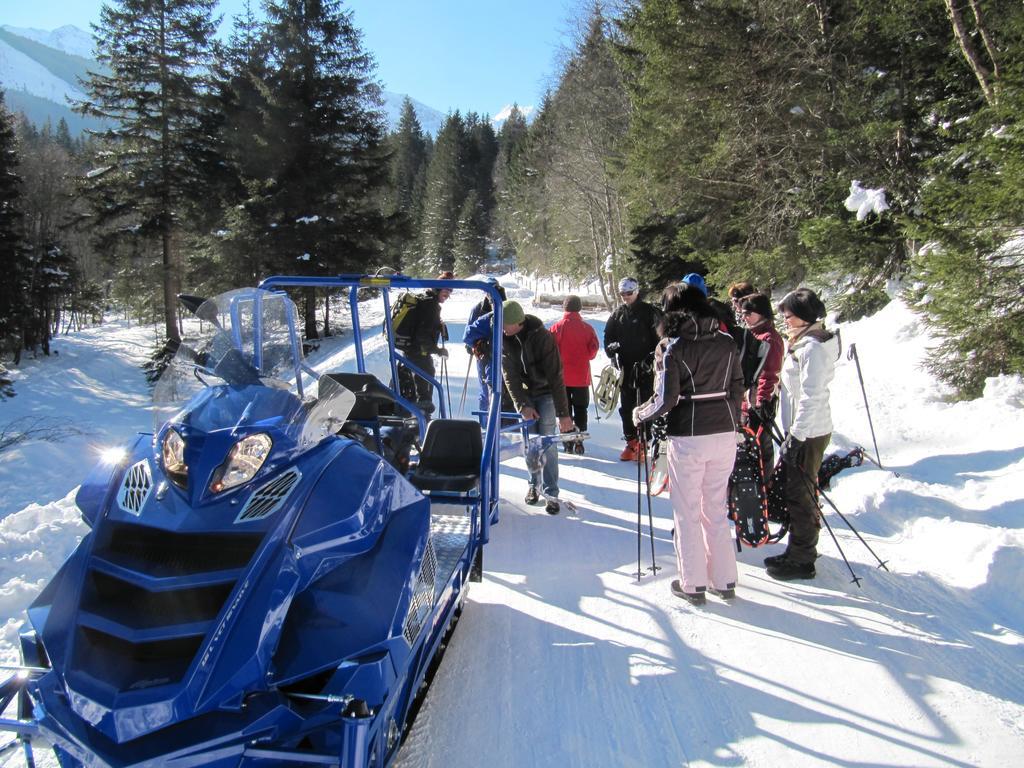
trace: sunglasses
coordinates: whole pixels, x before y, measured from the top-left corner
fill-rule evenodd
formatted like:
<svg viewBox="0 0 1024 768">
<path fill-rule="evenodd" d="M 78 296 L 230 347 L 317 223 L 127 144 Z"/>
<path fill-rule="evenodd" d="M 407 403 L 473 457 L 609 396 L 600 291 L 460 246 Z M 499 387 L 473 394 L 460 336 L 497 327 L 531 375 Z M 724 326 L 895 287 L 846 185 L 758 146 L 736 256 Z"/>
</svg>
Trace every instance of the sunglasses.
<svg viewBox="0 0 1024 768">
<path fill-rule="evenodd" d="M 741 310 L 740 314 L 746 316 L 754 314 L 758 314 L 755 311 L 751 310 Z"/>
<path fill-rule="evenodd" d="M 623 297 L 635 295 L 637 291 L 627 291 L 625 292 L 620 292 L 620 294 L 619 295 Z"/>
</svg>

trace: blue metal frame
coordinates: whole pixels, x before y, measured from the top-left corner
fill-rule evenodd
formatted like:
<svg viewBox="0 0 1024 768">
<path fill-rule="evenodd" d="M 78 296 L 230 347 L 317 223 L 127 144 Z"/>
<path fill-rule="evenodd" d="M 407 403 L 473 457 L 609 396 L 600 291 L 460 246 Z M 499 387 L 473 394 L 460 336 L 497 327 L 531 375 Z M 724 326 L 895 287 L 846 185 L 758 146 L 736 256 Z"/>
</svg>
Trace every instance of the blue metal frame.
<svg viewBox="0 0 1024 768">
<path fill-rule="evenodd" d="M 0 683 L 0 715 L 17 700 L 18 717 L 0 719 L 0 730 L 16 734 L 31 764 L 31 738 L 41 736 L 53 744 L 62 766 L 115 766 L 145 764 L 222 767 L 277 764 L 335 765 L 344 768 L 383 768 L 394 758 L 415 697 L 462 606 L 466 582 L 477 574 L 498 504 L 500 398 L 492 397 L 485 421 L 478 487 L 468 491 L 420 491 L 401 471 L 357 442 L 336 435 L 304 448 L 289 414 L 306 407 L 291 393 L 254 384 L 222 384 L 204 390 L 174 425 L 184 440 L 189 475 L 183 487 L 164 474 L 160 444 L 168 428 L 138 438 L 118 466 L 99 466 L 83 484 L 76 499 L 90 531 L 29 609 L 22 636 L 23 673 Z M 353 315 L 357 369 L 367 373 L 357 291 L 364 286 L 381 289 L 386 310 L 391 289 L 442 288 L 484 290 L 495 307 L 491 388 L 500 392 L 501 300 L 493 286 L 485 282 L 346 275 L 330 278 L 272 276 L 260 288 L 277 291 L 292 287 L 347 288 Z M 272 436 L 272 454 L 248 484 L 215 493 L 208 480 L 237 442 L 258 431 Z M 432 513 L 454 505 L 467 511 L 465 543 L 445 550 Z M 254 423 L 222 429 L 204 427 L 203 410 L 267 414 Z M 258 349 L 263 295 L 240 293 L 231 311 L 237 335 L 237 307 L 252 300 Z M 265 515 L 244 516 L 254 500 L 270 500 Z M 294 315 L 288 315 L 293 351 L 299 350 Z M 135 501 L 125 506 L 125 489 L 134 483 Z M 393 351 L 389 311 L 385 311 L 385 331 Z M 305 366 L 299 363 L 294 374 L 299 388 Z M 416 406 L 396 397 L 414 415 Z M 426 419 L 416 418 L 422 436 Z"/>
</svg>

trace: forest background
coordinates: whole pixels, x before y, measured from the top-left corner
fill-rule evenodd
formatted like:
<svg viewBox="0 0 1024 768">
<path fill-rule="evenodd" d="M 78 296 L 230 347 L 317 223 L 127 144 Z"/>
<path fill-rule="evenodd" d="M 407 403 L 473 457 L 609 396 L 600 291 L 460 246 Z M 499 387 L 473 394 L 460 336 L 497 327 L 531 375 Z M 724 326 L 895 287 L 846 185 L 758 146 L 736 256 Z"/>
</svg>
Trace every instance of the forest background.
<svg viewBox="0 0 1024 768">
<path fill-rule="evenodd" d="M 110 306 L 163 330 L 154 343 L 156 360 L 179 339 L 178 293 L 212 294 L 277 273 L 328 275 L 390 268 L 417 275 L 505 269 L 597 280 L 609 309 L 615 305 L 617 279 L 631 273 L 652 293 L 688 272 L 701 272 L 715 293 L 741 278 L 775 293 L 803 283 L 825 290 L 841 318 L 854 319 L 883 307 L 896 283 L 941 339 L 932 361 L 934 372 L 964 396 L 978 396 L 988 375 L 1024 372 L 1024 97 L 1022 63 L 1024 5 L 1018 0 L 643 0 L 592 4 L 578 21 L 579 35 L 531 123 L 516 109 L 497 131 L 485 115 L 451 113 L 435 137 L 424 132 L 409 102 L 394 133 L 384 125 L 372 53 L 364 50 L 351 13 L 340 0 L 268 0 L 236 18 L 229 40 L 216 39 L 213 0 L 120 0 L 106 4 L 95 31 L 98 68 L 82 86 L 89 96 L 76 110 L 104 121 L 107 128 L 78 138 L 64 124 L 37 126 L 0 108 L 0 394 L 14 394 L 3 370 L 27 352 L 49 354 L 49 339 L 69 327 L 98 321 Z M 301 297 L 307 338 L 344 332 L 327 296 L 309 290 Z M 857 188 L 883 190 L 885 206 L 849 211 L 845 199 Z"/>
</svg>

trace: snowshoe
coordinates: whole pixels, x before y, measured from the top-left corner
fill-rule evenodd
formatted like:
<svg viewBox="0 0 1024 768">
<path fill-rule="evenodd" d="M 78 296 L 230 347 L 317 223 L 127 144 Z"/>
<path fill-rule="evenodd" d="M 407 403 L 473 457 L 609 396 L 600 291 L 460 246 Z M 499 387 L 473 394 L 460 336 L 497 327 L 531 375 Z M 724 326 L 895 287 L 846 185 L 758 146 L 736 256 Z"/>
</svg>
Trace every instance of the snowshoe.
<svg viewBox="0 0 1024 768">
<path fill-rule="evenodd" d="M 829 455 L 822 461 L 817 478 L 817 485 L 820 490 L 829 490 L 831 481 L 835 476 L 845 469 L 862 465 L 864 460 L 864 450 L 858 446 L 844 455 L 837 452 Z"/>
<path fill-rule="evenodd" d="M 620 391 L 622 380 L 622 372 L 611 365 L 607 365 L 601 372 L 594 394 L 596 407 L 604 415 L 609 416 L 618 408 Z"/>
<path fill-rule="evenodd" d="M 663 439 L 655 441 L 653 452 L 653 459 L 650 478 L 651 495 L 656 496 L 661 494 L 666 491 L 669 487 L 668 447 L 667 440 Z"/>
<path fill-rule="evenodd" d="M 736 523 L 737 540 L 751 547 L 758 547 L 768 542 L 771 536 L 769 526 L 768 494 L 765 487 L 760 445 L 759 435 L 748 427 L 744 427 L 740 430 L 743 440 L 737 447 L 737 453 L 733 471 L 730 477 L 728 502 L 730 518 Z"/>
</svg>

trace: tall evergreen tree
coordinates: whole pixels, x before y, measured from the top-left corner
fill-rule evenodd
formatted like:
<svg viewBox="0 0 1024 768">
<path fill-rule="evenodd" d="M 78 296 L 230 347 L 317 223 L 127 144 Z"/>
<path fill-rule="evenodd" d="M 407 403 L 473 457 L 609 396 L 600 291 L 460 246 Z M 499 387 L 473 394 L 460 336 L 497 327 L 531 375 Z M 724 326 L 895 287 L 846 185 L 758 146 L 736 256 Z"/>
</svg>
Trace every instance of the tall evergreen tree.
<svg viewBox="0 0 1024 768">
<path fill-rule="evenodd" d="M 17 172 L 16 138 L 12 118 L 6 110 L 3 91 L 0 91 L 0 268 L 4 276 L 0 283 L 0 352 L 12 353 L 17 361 L 23 346 L 22 329 L 24 315 L 27 310 L 26 283 L 25 275 L 27 267 L 26 256 L 23 241 L 23 225 L 20 204 L 21 180 Z M 11 393 L 0 379 L 0 396 Z"/>
<path fill-rule="evenodd" d="M 425 196 L 420 238 L 423 251 L 416 268 L 427 274 L 454 269 L 456 233 L 468 188 L 466 169 L 467 149 L 466 122 L 457 110 L 447 117 L 438 135 L 427 171 Z"/>
<path fill-rule="evenodd" d="M 267 20 L 250 54 L 240 62 L 244 69 L 233 72 L 227 87 L 236 89 L 235 105 L 225 120 L 226 130 L 245 141 L 236 141 L 232 161 L 239 170 L 243 195 L 229 223 L 233 237 L 251 251 L 261 253 L 262 266 L 270 271 L 322 274 L 359 270 L 381 259 L 389 232 L 382 199 L 387 178 L 387 157 L 384 143 L 379 88 L 372 78 L 374 64 L 371 56 L 363 51 L 351 11 L 343 11 L 339 0 L 272 0 L 265 4 Z M 306 336 L 317 336 L 315 302 L 307 292 Z"/>
<path fill-rule="evenodd" d="M 188 213 L 204 196 L 205 166 L 212 159 L 211 137 L 204 131 L 212 37 L 216 29 L 211 15 L 217 0 L 120 0 L 102 7 L 100 24 L 94 26 L 97 56 L 105 70 L 90 73 L 87 87 L 90 97 L 78 107 L 85 114 L 104 119 L 109 128 L 104 131 L 104 164 L 88 175 L 85 188 L 95 206 L 99 224 L 117 224 L 101 232 L 106 245 L 112 249 L 130 239 L 134 248 L 159 248 L 164 328 L 168 341 L 178 341 L 176 297 L 181 288 L 182 256 L 180 243 L 188 227 Z"/>
<path fill-rule="evenodd" d="M 406 260 L 413 261 L 416 257 L 426 184 L 426 173 L 429 160 L 429 143 L 424 134 L 411 100 L 407 96 L 403 101 L 399 122 L 396 132 L 388 138 L 391 150 L 390 169 L 390 212 L 395 218 L 399 236 L 393 261 L 396 267 L 401 268 Z"/>
<path fill-rule="evenodd" d="M 979 396 L 988 377 L 1003 373 L 1024 373 L 1024 233 L 1020 213 L 1024 207 L 1024 10 L 1019 3 L 991 2 L 975 17 L 979 26 L 998 18 L 998 27 L 985 29 L 985 35 L 976 30 L 964 41 L 956 33 L 957 67 L 946 73 L 955 80 L 946 84 L 947 98 L 937 105 L 935 123 L 950 145 L 928 164 L 929 179 L 922 192 L 922 215 L 912 222 L 911 232 L 924 245 L 914 259 L 914 271 L 908 294 L 914 305 L 934 327 L 941 341 L 930 367 L 962 395 Z M 974 44 L 984 48 L 975 61 L 965 49 Z M 966 25 L 968 20 L 952 18 L 950 23 Z"/>
</svg>

